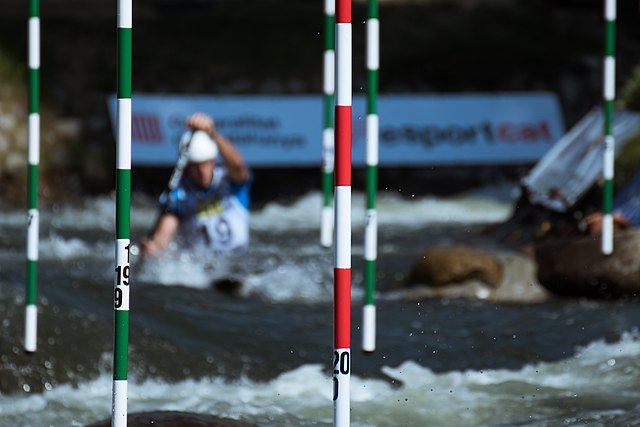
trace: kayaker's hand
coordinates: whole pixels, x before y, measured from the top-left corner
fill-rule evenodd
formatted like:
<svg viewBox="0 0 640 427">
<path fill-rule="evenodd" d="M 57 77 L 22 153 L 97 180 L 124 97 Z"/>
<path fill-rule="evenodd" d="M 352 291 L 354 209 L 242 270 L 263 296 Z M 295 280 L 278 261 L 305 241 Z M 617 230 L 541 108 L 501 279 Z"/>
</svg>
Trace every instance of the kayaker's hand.
<svg viewBox="0 0 640 427">
<path fill-rule="evenodd" d="M 161 249 L 159 245 L 152 240 L 147 238 L 141 238 L 139 243 L 140 251 L 140 256 L 145 257 L 149 255 L 154 256 L 159 255 Z"/>
<path fill-rule="evenodd" d="M 213 118 L 205 113 L 201 112 L 196 112 L 186 119 L 186 126 L 190 128 L 195 131 L 199 130 L 207 132 L 210 136 L 214 137 L 216 132 Z"/>
<path fill-rule="evenodd" d="M 595 212 L 588 215 L 583 219 L 583 223 L 586 227 L 587 233 L 590 235 L 600 235 L 602 231 L 603 214 L 600 212 Z M 614 230 L 622 230 L 630 227 L 630 223 L 628 221 L 625 217 L 617 213 L 613 215 L 613 222 Z"/>
</svg>

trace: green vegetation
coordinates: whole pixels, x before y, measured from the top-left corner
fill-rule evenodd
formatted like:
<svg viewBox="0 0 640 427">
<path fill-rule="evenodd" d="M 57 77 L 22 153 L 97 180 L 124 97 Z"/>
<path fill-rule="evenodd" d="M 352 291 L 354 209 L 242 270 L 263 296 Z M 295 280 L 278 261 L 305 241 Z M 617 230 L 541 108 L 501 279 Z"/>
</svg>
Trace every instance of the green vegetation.
<svg viewBox="0 0 640 427">
<path fill-rule="evenodd" d="M 624 103 L 626 109 L 634 111 L 640 111 L 640 65 L 637 65 L 632 71 L 631 75 L 627 80 L 622 91 L 621 97 Z"/>
<path fill-rule="evenodd" d="M 25 84 L 25 79 L 24 66 L 17 61 L 12 57 L 9 54 L 1 45 L 0 47 L 0 84 L 4 85 Z"/>
<path fill-rule="evenodd" d="M 640 169 L 640 134 L 637 134 L 629 140 L 616 158 L 615 173 L 615 180 L 616 188 L 622 188 Z M 621 93 L 621 106 L 628 110 L 640 112 L 640 65 L 638 65 L 632 71 L 629 77 L 624 83 Z"/>
</svg>

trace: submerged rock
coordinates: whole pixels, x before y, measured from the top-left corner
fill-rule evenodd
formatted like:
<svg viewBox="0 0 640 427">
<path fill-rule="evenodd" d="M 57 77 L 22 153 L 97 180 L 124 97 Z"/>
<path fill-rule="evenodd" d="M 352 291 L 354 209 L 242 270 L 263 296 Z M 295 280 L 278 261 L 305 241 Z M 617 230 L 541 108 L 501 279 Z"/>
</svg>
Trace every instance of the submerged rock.
<svg viewBox="0 0 640 427">
<path fill-rule="evenodd" d="M 401 292 L 403 298 L 413 300 L 427 298 L 464 298 L 513 303 L 532 303 L 544 301 L 550 298 L 551 294 L 539 284 L 536 278 L 536 266 L 532 257 L 524 253 L 510 252 L 493 254 L 474 249 L 457 246 L 446 248 L 436 248 L 426 251 L 423 258 L 413 267 L 410 281 L 413 286 Z M 433 269 L 440 271 L 438 278 L 432 281 Z M 437 268 L 432 265 L 442 262 Z M 460 259 L 452 260 L 457 255 Z M 440 283 L 437 287 L 434 283 Z"/>
<path fill-rule="evenodd" d="M 208 415 L 173 411 L 156 411 L 150 412 L 128 414 L 127 425 L 130 427 L 141 427 L 145 426 L 164 427 L 257 427 L 257 425 L 235 420 Z M 111 418 L 100 422 L 88 425 L 87 427 L 111 427 Z"/>
<path fill-rule="evenodd" d="M 409 284 L 424 284 L 428 286 L 439 287 L 474 279 L 495 288 L 502 280 L 502 266 L 496 257 L 480 250 L 461 246 L 453 246 L 449 247 L 442 247 L 428 248 L 412 269 L 409 276 Z"/>
</svg>

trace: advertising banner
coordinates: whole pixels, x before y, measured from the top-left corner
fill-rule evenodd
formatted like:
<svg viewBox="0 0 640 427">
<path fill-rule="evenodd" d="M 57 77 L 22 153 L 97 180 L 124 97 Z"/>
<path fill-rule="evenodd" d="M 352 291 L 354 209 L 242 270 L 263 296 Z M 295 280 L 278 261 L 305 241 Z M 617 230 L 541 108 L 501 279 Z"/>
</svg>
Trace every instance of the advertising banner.
<svg viewBox="0 0 640 427">
<path fill-rule="evenodd" d="M 548 93 L 498 93 L 461 95 L 380 95 L 378 99 L 379 127 L 379 162 L 381 166 L 461 165 L 498 165 L 535 163 L 565 133 L 560 106 L 556 95 Z M 251 167 L 298 166 L 319 166 L 321 162 L 322 118 L 322 97 L 304 95 L 212 96 L 167 95 L 134 93 L 132 97 L 132 163 L 139 165 L 170 166 L 176 162 L 179 137 L 185 130 L 184 119 L 193 112 L 202 111 L 213 116 L 218 130 L 236 145 Z M 353 99 L 353 165 L 364 165 L 366 116 L 365 97 L 357 95 Z M 115 129 L 116 99 L 114 94 L 107 100 L 112 122 Z"/>
</svg>

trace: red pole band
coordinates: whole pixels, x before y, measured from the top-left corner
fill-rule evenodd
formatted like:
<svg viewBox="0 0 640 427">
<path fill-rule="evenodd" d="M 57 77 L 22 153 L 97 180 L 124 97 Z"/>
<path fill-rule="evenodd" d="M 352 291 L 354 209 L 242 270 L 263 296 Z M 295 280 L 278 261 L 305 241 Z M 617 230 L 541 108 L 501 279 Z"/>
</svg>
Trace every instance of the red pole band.
<svg viewBox="0 0 640 427">
<path fill-rule="evenodd" d="M 351 171 L 352 155 L 351 150 L 352 134 L 352 106 L 335 106 L 335 115 L 336 116 L 335 125 L 335 186 L 351 186 Z"/>
</svg>

